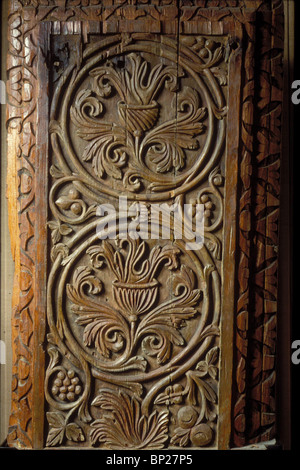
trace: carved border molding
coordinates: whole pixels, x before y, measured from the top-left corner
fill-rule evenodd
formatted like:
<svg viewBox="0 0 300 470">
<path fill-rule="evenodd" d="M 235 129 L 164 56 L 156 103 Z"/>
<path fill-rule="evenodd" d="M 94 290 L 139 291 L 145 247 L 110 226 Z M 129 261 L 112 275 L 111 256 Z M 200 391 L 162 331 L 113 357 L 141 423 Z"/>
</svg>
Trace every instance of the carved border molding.
<svg viewBox="0 0 300 470">
<path fill-rule="evenodd" d="M 233 444 L 239 446 L 269 440 L 276 436 L 276 402 L 275 389 L 276 377 L 275 364 L 277 332 L 276 328 L 277 308 L 278 230 L 280 185 L 281 124 L 282 106 L 283 72 L 282 64 L 283 53 L 283 2 L 273 2 L 271 12 L 259 12 L 261 26 L 256 31 L 249 29 L 248 49 L 256 47 L 256 67 L 247 69 L 247 84 L 243 90 L 244 114 L 243 119 L 244 127 L 240 174 L 241 184 L 239 235 L 240 256 L 239 267 L 239 284 L 237 304 L 236 331 L 237 360 L 236 385 L 237 391 L 234 412 L 234 431 Z M 252 120 L 247 119 L 249 106 L 253 109 Z M 258 35 L 265 40 L 255 42 Z M 254 89 L 259 90 L 258 97 L 254 93 Z M 251 99 L 254 94 L 255 102 Z"/>
<path fill-rule="evenodd" d="M 13 359 L 12 406 L 8 439 L 9 445 L 21 448 L 44 447 L 43 422 L 35 418 L 44 414 L 44 405 L 38 398 L 43 392 L 44 378 L 34 374 L 35 364 L 44 370 L 44 353 L 41 339 L 44 335 L 45 323 L 37 320 L 44 317 L 44 299 L 37 297 L 37 284 L 45 281 L 45 268 L 41 263 L 45 254 L 43 245 L 37 250 L 37 238 L 46 227 L 41 227 L 38 208 L 40 195 L 36 179 L 36 134 L 44 130 L 37 128 L 37 108 L 40 88 L 37 79 L 37 55 L 42 54 L 38 39 L 39 24 L 46 21 L 73 32 L 78 21 L 98 21 L 102 33 L 131 32 L 140 31 L 171 34 L 224 34 L 224 18 L 233 18 L 243 33 L 242 113 L 238 191 L 239 219 L 237 234 L 238 251 L 235 255 L 237 268 L 234 343 L 233 360 L 232 415 L 231 446 L 241 446 L 270 439 L 276 435 L 275 373 L 277 296 L 279 177 L 281 145 L 283 27 L 283 5 L 281 0 L 201 0 L 176 2 L 172 0 L 141 1 L 103 0 L 11 0 L 8 21 L 8 39 L 7 80 L 8 184 L 9 221 L 15 266 L 12 321 Z M 90 32 L 84 28 L 81 33 L 84 39 Z"/>
</svg>

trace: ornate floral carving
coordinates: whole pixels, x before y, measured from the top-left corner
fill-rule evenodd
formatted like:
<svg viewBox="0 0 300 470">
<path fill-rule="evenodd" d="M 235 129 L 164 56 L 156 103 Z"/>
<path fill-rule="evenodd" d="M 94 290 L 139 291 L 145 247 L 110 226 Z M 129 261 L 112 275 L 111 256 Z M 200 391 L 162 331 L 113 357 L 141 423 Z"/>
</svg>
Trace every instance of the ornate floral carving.
<svg viewBox="0 0 300 470">
<path fill-rule="evenodd" d="M 196 365 L 195 370 L 191 370 L 186 373 L 186 384 L 184 388 L 181 384 L 176 384 L 171 387 L 167 387 L 163 393 L 159 394 L 155 400 L 156 404 L 161 405 L 168 404 L 181 405 L 178 410 L 176 420 L 179 425 L 175 429 L 170 442 L 172 444 L 185 447 L 191 444 L 200 447 L 211 444 L 214 435 L 213 426 L 213 422 L 217 416 L 214 407 L 217 401 L 217 396 L 215 390 L 216 381 L 218 369 L 217 363 L 218 355 L 218 348 L 214 347 L 207 352 L 205 359 L 201 361 Z M 203 379 L 208 375 L 212 379 L 211 384 Z M 183 399 L 187 405 L 182 405 Z M 200 411 L 196 409 L 198 404 Z"/>
<path fill-rule="evenodd" d="M 134 397 L 130 397 L 126 394 L 122 392 L 114 392 L 111 390 L 101 390 L 100 395 L 95 398 L 92 405 L 101 407 L 103 415 L 100 419 L 94 421 L 91 425 L 91 438 L 93 444 L 104 442 L 106 446 L 111 449 L 147 449 L 147 450 L 163 448 L 165 443 L 168 439 L 168 413 L 155 411 L 148 417 L 142 415 L 139 401 Z"/>
<path fill-rule="evenodd" d="M 51 446 L 56 446 L 62 444 L 65 438 L 74 443 L 86 440 L 85 439 L 82 429 L 75 423 L 66 423 L 66 420 L 64 414 L 60 412 L 48 412 L 46 415 L 50 427 L 47 439 L 46 445 L 50 447 Z"/>
<path fill-rule="evenodd" d="M 73 368 L 67 369 L 60 364 L 60 353 L 53 342 L 53 338 L 49 334 L 48 341 L 48 353 L 50 358 L 50 362 L 46 374 L 46 395 L 49 402 L 53 404 L 54 411 L 50 411 L 46 413 L 47 420 L 49 425 L 49 431 L 47 437 L 46 446 L 56 446 L 61 444 L 66 440 L 73 442 L 80 442 L 85 441 L 85 435 L 81 426 L 75 422 L 70 422 L 71 418 L 82 404 L 85 392 L 84 392 L 80 378 Z M 83 421 L 89 418 L 86 414 L 84 418 L 84 412 L 80 414 Z"/>
<path fill-rule="evenodd" d="M 95 201 L 102 202 L 102 195 L 112 192 L 107 188 L 121 188 L 127 195 L 134 191 L 147 200 L 148 193 L 155 192 L 159 201 L 162 191 L 181 185 L 189 174 L 192 182 L 201 168 L 210 173 L 209 180 L 198 192 L 198 200 L 208 193 L 213 203 L 209 216 L 210 240 L 217 240 L 222 226 L 222 179 L 215 163 L 219 145 L 212 138 L 217 128 L 222 132 L 227 109 L 219 84 L 209 68 L 224 59 L 224 43 L 211 47 L 215 50 L 205 63 L 198 55 L 194 70 L 187 57 L 181 66 L 177 62 L 177 47 L 174 40 L 167 40 L 171 52 L 161 59 L 153 52 L 159 44 L 158 38 L 151 39 L 126 35 L 119 39 L 109 38 L 104 53 L 102 42 L 87 47 L 82 69 L 75 70 L 71 78 L 69 69 L 56 80 L 57 96 L 62 92 L 63 102 L 54 101 L 51 108 L 50 125 L 52 152 L 52 165 L 50 171 L 53 181 L 49 196 L 52 219 L 49 223 L 54 243 L 51 254 L 52 263 L 49 275 L 48 317 L 53 343 L 81 372 L 82 393 L 74 401 L 62 400 L 50 391 L 46 393 L 50 409 L 60 413 L 68 404 L 69 414 L 88 424 L 90 444 L 107 448 L 160 448 L 166 445 L 170 428 L 169 416 L 165 409 L 167 402 L 176 405 L 185 402 L 197 410 L 197 424 L 212 426 L 212 443 L 216 430 L 215 423 L 207 422 L 216 418 L 217 382 L 211 387 L 207 382 L 209 375 L 193 369 L 217 340 L 219 333 L 220 300 L 219 274 L 206 247 L 197 254 L 187 252 L 183 241 L 174 242 L 133 239 L 99 240 L 96 234 Z M 90 400 L 91 384 L 99 389 L 99 397 Z M 51 387 L 50 378 L 54 373 L 49 365 L 45 388 Z M 117 396 L 120 403 L 120 413 L 113 413 L 112 408 Z M 215 147 L 215 157 L 208 161 L 206 149 Z M 215 290 L 214 309 L 209 296 L 210 288 Z M 207 80 L 194 79 L 198 73 L 209 76 Z M 193 430 L 189 442 L 196 445 L 197 440 Z M 162 400 L 160 392 L 167 394 L 168 398 Z M 165 99 L 173 105 L 166 109 Z M 181 207 L 185 198 L 178 198 Z M 121 424 L 124 432 L 118 436 Z M 216 97 L 212 89 L 220 91 Z M 188 57 L 187 45 L 183 48 Z M 62 103 L 70 103 L 70 109 Z M 110 195 L 117 196 L 118 190 Z"/>
<path fill-rule="evenodd" d="M 112 37 L 105 46 L 109 48 L 108 59 L 102 42 L 99 43 L 99 50 L 93 49 L 93 55 L 98 58 L 96 68 L 95 58 L 89 57 L 81 73 L 76 71 L 72 79 L 68 67 L 57 83 L 58 89 L 66 83 L 70 85 L 65 97 L 71 108 L 57 106 L 52 110 L 50 127 L 53 150 L 63 167 L 66 155 L 58 150 L 62 145 L 71 159 L 73 170 L 85 186 L 92 177 L 93 184 L 90 190 L 117 196 L 119 191 L 140 193 L 143 198 L 149 198 L 149 193 L 160 193 L 165 200 L 173 189 L 179 194 L 185 191 L 185 182 L 191 180 L 195 186 L 201 179 L 201 171 L 213 166 L 223 142 L 227 109 L 221 88 L 212 70 L 216 64 L 223 64 L 222 72 L 227 73 L 225 42 L 208 45 L 214 51 L 206 62 L 195 53 L 194 62 L 190 60 L 187 46 L 182 45 L 182 64 L 177 65 L 177 43 L 169 39 L 167 52 L 158 53 L 159 41 L 155 36 L 141 46 L 139 38 L 126 34 L 116 44 Z M 212 138 L 215 132 L 220 132 L 220 138 L 217 142 Z M 208 148 L 213 155 L 213 160 L 207 161 Z M 172 106 L 166 107 L 166 102 Z"/>
<path fill-rule="evenodd" d="M 99 353 L 106 358 L 110 357 L 112 353 L 122 352 L 122 364 L 129 360 L 137 344 L 142 341 L 142 349 L 145 355 L 156 356 L 158 363 L 164 363 L 170 358 L 172 345 L 182 346 L 185 342 L 180 330 L 181 324 L 196 314 L 201 293 L 200 289 L 195 289 L 195 276 L 192 270 L 182 264 L 179 271 L 177 257 L 179 250 L 170 245 L 157 246 L 152 249 L 145 260 L 146 250 L 146 243 L 139 240 L 127 239 L 128 253 L 123 249 L 124 241 L 120 243 L 120 249 L 115 249 L 112 243 L 105 241 L 100 245 L 90 247 L 87 251 L 91 258 L 93 268 L 102 268 L 104 259 L 115 276 L 112 285 L 114 299 L 117 309 L 102 302 L 95 297 L 104 289 L 103 283 L 98 276 L 92 275 L 91 269 L 85 266 L 81 266 L 74 272 L 74 283 L 67 285 L 67 294 L 73 304 L 72 311 L 78 315 L 77 323 L 85 326 L 83 335 L 84 343 L 88 346 L 95 346 Z M 158 270 L 164 264 L 171 270 L 177 269 L 171 285 L 173 293 L 170 299 L 164 301 L 155 306 L 159 293 L 159 284 L 155 277 Z M 93 297 L 89 298 L 85 291 L 86 286 Z"/>
<path fill-rule="evenodd" d="M 184 167 L 186 158 L 184 149 L 196 149 L 200 146 L 196 138 L 205 130 L 202 122 L 206 116 L 206 109 L 199 106 L 199 98 L 197 92 L 189 87 L 185 87 L 179 94 L 175 94 L 172 105 L 178 113 L 178 118 L 167 121 L 153 128 L 159 118 L 160 106 L 155 100 L 163 85 L 174 93 L 178 86 L 178 80 L 183 74 L 182 69 L 175 66 L 165 66 L 158 64 L 151 69 L 146 60 L 136 53 L 130 53 L 128 57 L 128 64 L 125 69 L 118 70 L 113 64 L 107 63 L 103 66 L 94 69 L 89 73 L 93 78 L 93 93 L 89 90 L 82 90 L 76 98 L 75 105 L 71 109 L 71 118 L 77 128 L 77 135 L 90 143 L 85 147 L 82 157 L 84 161 L 92 161 L 93 170 L 97 177 L 102 178 L 106 173 L 116 179 L 126 178 L 126 172 L 123 178 L 122 169 L 133 159 L 136 164 L 140 164 L 148 158 L 155 166 L 157 172 L 167 172 L 172 169 L 179 170 Z M 105 113 L 101 97 L 108 98 L 115 90 L 118 94 L 120 99 L 117 103 L 120 124 L 103 121 Z M 139 186 L 134 184 L 133 189 L 137 190 Z"/>
</svg>

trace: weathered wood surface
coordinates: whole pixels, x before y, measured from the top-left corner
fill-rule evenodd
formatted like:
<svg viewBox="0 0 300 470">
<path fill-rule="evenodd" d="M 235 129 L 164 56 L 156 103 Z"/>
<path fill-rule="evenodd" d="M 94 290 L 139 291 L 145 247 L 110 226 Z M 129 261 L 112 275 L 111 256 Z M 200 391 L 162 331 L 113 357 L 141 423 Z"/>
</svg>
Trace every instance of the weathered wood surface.
<svg viewBox="0 0 300 470">
<path fill-rule="evenodd" d="M 281 142 L 283 28 L 282 1 L 199 0 L 195 1 L 39 0 L 11 0 L 9 16 L 8 93 L 7 119 L 8 139 L 8 193 L 12 247 L 15 263 L 15 277 L 12 320 L 13 330 L 13 367 L 12 408 L 8 440 L 9 446 L 37 448 L 62 446 L 141 449 L 180 448 L 227 448 L 268 440 L 276 435 L 275 374 L 276 341 L 279 181 Z M 205 245 L 199 250 L 186 250 L 186 240 L 98 240 L 96 207 L 107 202 L 117 209 L 119 195 L 127 196 L 129 203 L 203 204 L 205 208 Z"/>
</svg>

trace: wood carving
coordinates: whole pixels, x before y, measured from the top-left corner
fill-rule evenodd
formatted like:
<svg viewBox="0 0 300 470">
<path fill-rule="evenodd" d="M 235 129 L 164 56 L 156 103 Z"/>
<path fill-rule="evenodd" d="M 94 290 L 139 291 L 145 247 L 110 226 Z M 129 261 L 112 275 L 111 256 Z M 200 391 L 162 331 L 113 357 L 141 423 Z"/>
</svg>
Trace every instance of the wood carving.
<svg viewBox="0 0 300 470">
<path fill-rule="evenodd" d="M 282 66 L 283 48 L 283 2 L 275 2 L 272 14 L 267 15 L 266 20 L 270 28 L 274 28 L 274 39 L 268 38 L 262 46 L 258 45 L 260 61 L 259 68 L 265 72 L 259 78 L 260 92 L 252 110 L 252 118 L 249 112 L 249 103 L 253 96 L 256 77 L 253 68 L 247 67 L 247 84 L 244 89 L 244 120 L 247 124 L 244 135 L 240 176 L 241 180 L 240 230 L 239 239 L 241 254 L 239 266 L 239 296 L 237 302 L 237 372 L 236 376 L 237 400 L 234 411 L 235 432 L 233 442 L 237 446 L 269 440 L 276 435 L 275 374 L 277 295 L 278 237 L 279 177 L 281 142 L 282 84 L 283 76 Z M 256 34 L 254 28 L 249 30 L 248 51 L 253 50 Z M 255 209 L 253 217 L 249 217 L 254 203 Z M 258 123 L 254 127 L 254 119 Z"/>
<path fill-rule="evenodd" d="M 102 449 L 227 448 L 273 437 L 276 408 L 273 400 L 276 317 L 276 236 L 278 213 L 280 144 L 282 43 L 274 33 L 282 18 L 282 2 L 223 0 L 184 1 L 50 0 L 11 0 L 9 18 L 8 91 L 8 119 L 9 173 L 14 185 L 10 196 L 10 221 L 16 268 L 13 317 L 14 365 L 9 445 L 23 448 L 64 447 L 96 447 Z M 189 204 L 192 227 L 196 227 L 196 206 L 204 206 L 204 246 L 190 250 L 187 232 L 180 238 L 173 236 L 179 222 L 169 208 L 177 206 L 181 215 Z M 99 237 L 99 206 L 112 208 L 117 222 L 107 226 L 107 238 Z M 151 207 L 164 207 L 151 235 L 135 238 L 132 233 L 149 234 Z M 120 195 L 128 201 L 130 210 L 124 215 L 120 207 Z M 262 85 L 260 95 L 254 86 L 256 70 Z M 256 31 L 262 31 L 262 46 L 255 42 Z"/>
<path fill-rule="evenodd" d="M 52 358 L 46 372 L 45 395 L 50 408 L 48 412 L 49 431 L 46 444 L 51 446 L 72 441 L 67 434 L 67 425 L 77 426 L 76 437 L 89 445 L 112 448 L 162 448 L 169 441 L 175 445 L 212 445 L 216 436 L 217 371 L 220 306 L 220 280 L 210 249 L 219 258 L 221 242 L 216 234 L 222 231 L 223 183 L 216 156 L 207 161 L 208 149 L 221 146 L 223 141 L 213 142 L 213 128 L 224 127 L 223 120 L 227 110 L 219 82 L 211 70 L 225 59 L 225 46 L 205 38 L 199 39 L 195 57 L 196 63 L 189 65 L 188 48 L 182 41 L 182 65 L 176 64 L 177 46 L 175 40 L 154 36 L 139 35 L 117 35 L 87 46 L 80 66 L 75 71 L 72 65 L 58 78 L 49 123 L 53 155 L 50 172 L 54 180 L 48 197 L 53 219 L 48 222 L 52 234 L 51 267 L 48 279 L 48 351 Z M 195 200 L 206 203 L 206 222 L 210 247 L 197 254 L 187 251 L 183 240 L 144 240 L 121 236 L 122 226 L 118 220 L 116 239 L 100 241 L 95 230 L 99 221 L 95 214 L 96 206 L 107 197 L 117 210 L 116 198 L 121 192 L 131 199 L 135 193 L 141 201 L 171 201 L 171 191 L 178 192 L 176 200 L 183 208 L 188 181 L 192 189 L 201 179 L 204 184 L 196 189 Z M 68 389 L 68 377 L 57 391 L 57 370 L 64 374 L 77 367 L 82 388 L 80 395 Z M 194 68 L 208 76 L 208 86 L 198 79 L 192 88 L 188 83 L 195 74 Z M 183 423 L 190 413 L 196 416 L 189 425 L 172 429 L 172 422 Z M 199 51 L 207 50 L 206 61 L 200 60 Z M 210 87 L 218 90 L 217 97 L 209 95 Z M 214 299 L 208 298 L 211 287 L 216 291 Z M 202 169 L 202 173 L 195 182 L 193 176 Z M 165 101 L 171 102 L 171 108 L 166 109 Z M 162 39 L 166 43 L 163 51 L 160 46 Z M 201 97 L 207 106 L 200 107 Z M 132 214 L 125 216 L 133 223 Z M 63 354 L 71 362 L 67 366 Z M 91 396 L 91 387 L 97 391 Z M 209 126 L 203 122 L 210 118 Z"/>
</svg>

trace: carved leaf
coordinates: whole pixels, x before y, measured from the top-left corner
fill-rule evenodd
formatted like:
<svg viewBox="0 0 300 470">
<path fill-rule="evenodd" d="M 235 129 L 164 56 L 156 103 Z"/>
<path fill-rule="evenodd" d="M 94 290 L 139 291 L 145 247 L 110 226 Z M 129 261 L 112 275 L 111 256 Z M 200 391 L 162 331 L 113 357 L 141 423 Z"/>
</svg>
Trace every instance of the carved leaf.
<svg viewBox="0 0 300 470">
<path fill-rule="evenodd" d="M 155 411 L 148 417 L 142 415 L 139 402 L 135 397 L 130 397 L 121 391 L 117 392 L 102 390 L 99 396 L 92 404 L 100 406 L 103 411 L 108 411 L 110 414 L 105 414 L 99 419 L 92 423 L 91 439 L 93 444 L 99 441 L 104 443 L 109 449 L 161 449 L 168 438 L 168 414 L 165 412 L 159 412 Z"/>
<path fill-rule="evenodd" d="M 126 130 L 114 123 L 109 123 L 97 118 L 101 114 L 103 109 L 101 103 L 97 98 L 93 97 L 91 90 L 83 90 L 78 95 L 74 106 L 72 106 L 70 111 L 71 119 L 77 128 L 77 135 L 83 139 L 90 142 L 84 149 L 82 156 L 82 161 L 92 161 L 92 166 L 96 176 L 101 178 L 105 173 L 119 180 L 122 176 L 120 168 L 125 165 L 127 157 L 126 152 L 122 149 L 126 143 Z"/>
<path fill-rule="evenodd" d="M 66 427 L 66 438 L 74 442 L 81 442 L 85 440 L 85 437 L 82 430 L 80 426 L 79 426 L 75 423 L 68 423 Z"/>
<path fill-rule="evenodd" d="M 63 427 L 65 423 L 65 418 L 63 414 L 58 412 L 48 412 L 47 415 L 48 422 L 52 427 L 59 428 Z"/>
<path fill-rule="evenodd" d="M 62 444 L 64 437 L 74 442 L 84 441 L 85 437 L 82 430 L 80 426 L 75 423 L 70 423 L 66 424 L 66 419 L 63 413 L 57 412 L 48 412 L 46 415 L 50 427 L 47 439 L 46 446 L 56 446 Z"/>
<path fill-rule="evenodd" d="M 88 286 L 88 293 L 97 294 L 102 290 L 102 284 L 100 280 L 91 274 L 91 269 L 85 266 L 81 266 L 75 271 L 73 284 L 68 284 L 66 288 L 68 297 L 73 302 L 72 311 L 79 316 L 76 322 L 80 325 L 85 325 L 83 336 L 84 344 L 88 346 L 95 346 L 99 353 L 107 358 L 114 352 L 121 350 L 124 344 L 124 339 L 129 336 L 127 323 L 120 313 L 111 307 L 85 294 L 84 287 Z"/>
<path fill-rule="evenodd" d="M 185 161 L 185 155 L 182 149 L 174 143 L 172 141 L 176 139 L 175 135 L 170 134 L 169 136 L 159 137 L 157 139 L 157 144 L 151 146 L 148 152 L 149 160 L 156 165 L 156 170 L 160 173 L 164 173 L 170 171 L 173 167 L 175 170 L 179 170 L 184 167 Z M 170 141 L 164 141 L 164 137 L 165 139 L 169 138 Z"/>
<path fill-rule="evenodd" d="M 186 374 L 187 378 L 188 395 L 187 399 L 190 404 L 195 405 L 199 401 L 205 413 L 206 412 L 207 406 L 207 401 L 209 402 L 216 403 L 217 397 L 215 392 L 209 383 L 205 382 L 202 378 L 202 374 L 194 371 L 190 371 Z"/>
<path fill-rule="evenodd" d="M 65 235 L 63 236 L 70 234 L 73 230 L 72 228 L 65 224 L 61 224 L 60 227 L 60 231 L 61 235 Z"/>
<path fill-rule="evenodd" d="M 148 133 L 143 142 L 143 147 L 147 149 L 147 154 L 152 162 L 156 164 L 156 170 L 159 172 L 166 172 L 173 168 L 178 171 L 184 166 L 186 157 L 183 149 L 193 150 L 198 148 L 199 144 L 196 137 L 204 131 L 204 126 L 202 122 L 206 116 L 206 109 L 199 106 L 199 99 L 196 91 L 188 87 L 184 87 L 183 91 L 180 93 L 176 102 L 178 115 L 176 119 L 165 122 Z"/>
<path fill-rule="evenodd" d="M 65 418 L 63 414 L 59 412 L 49 412 L 46 414 L 48 422 L 50 426 L 49 432 L 47 438 L 46 445 L 49 446 L 53 446 L 60 445 L 62 442 L 64 437 L 65 425 Z"/>
<path fill-rule="evenodd" d="M 216 78 L 217 78 L 221 86 L 222 84 L 223 86 L 227 84 L 227 75 L 225 71 L 222 68 L 218 67 L 212 67 L 211 70 Z"/>
<path fill-rule="evenodd" d="M 213 53 L 211 58 L 210 59 L 206 64 L 208 67 L 211 67 L 219 63 L 222 58 L 223 58 L 224 52 L 224 46 L 222 45 L 218 47 L 217 47 Z"/>
<path fill-rule="evenodd" d="M 166 301 L 154 309 L 142 319 L 138 327 L 136 335 L 145 338 L 142 343 L 144 352 L 149 355 L 156 355 L 158 363 L 164 363 L 170 357 L 171 351 L 171 345 L 183 346 L 185 343 L 184 339 L 179 330 L 183 321 L 193 317 L 197 312 L 195 305 L 197 304 L 201 294 L 200 289 L 193 289 L 195 278 L 191 270 L 182 264 L 180 271 L 176 276 L 172 286 L 175 291 L 174 293 L 177 298 Z"/>
<path fill-rule="evenodd" d="M 57 166 L 55 165 L 51 165 L 50 170 L 50 174 L 53 178 L 57 179 L 63 177 L 64 175 L 63 171 Z"/>
<path fill-rule="evenodd" d="M 165 327 L 165 325 L 161 322 L 156 322 L 155 327 L 152 332 L 149 327 L 144 333 L 149 335 L 143 340 L 142 344 L 142 348 L 144 353 L 149 356 L 156 356 L 157 362 L 159 364 L 163 364 L 169 359 L 171 355 L 172 349 L 171 345 L 183 346 L 185 342 L 180 332 L 170 326 Z"/>
<path fill-rule="evenodd" d="M 217 367 L 213 365 L 217 360 L 218 354 L 218 347 L 213 347 L 215 348 L 210 349 L 206 355 L 205 361 L 200 361 L 196 366 L 199 376 L 204 376 L 207 374 L 214 379 L 215 379 L 217 375 L 218 369 Z"/>
<path fill-rule="evenodd" d="M 95 346 L 99 353 L 103 355 L 104 357 L 109 358 L 112 352 L 118 352 L 124 347 L 124 327 L 127 331 L 127 326 L 122 325 L 122 318 L 119 314 L 118 319 L 115 310 L 109 308 L 105 309 L 99 305 L 98 310 L 101 309 L 99 313 L 87 315 L 83 315 L 75 321 L 81 325 L 86 325 L 83 336 L 84 344 L 88 346 Z"/>
<path fill-rule="evenodd" d="M 51 369 L 55 367 L 58 362 L 59 358 L 59 353 L 56 347 L 52 346 L 51 345 L 48 349 L 48 353 L 50 357 L 49 365 L 48 368 Z M 51 337 L 49 338 L 48 336 L 48 342 L 51 343 Z"/>
<path fill-rule="evenodd" d="M 51 261 L 54 262 L 58 255 L 61 254 L 63 259 L 66 259 L 69 253 L 69 249 L 66 245 L 62 243 L 58 243 L 52 248 L 51 253 Z M 63 262 L 62 263 L 63 265 Z"/>
<path fill-rule="evenodd" d="M 190 438 L 190 429 L 186 429 L 178 428 L 175 430 L 175 434 L 172 437 L 170 443 L 171 444 L 175 445 L 179 445 L 181 447 L 185 447 L 188 445 Z"/>
<path fill-rule="evenodd" d="M 60 223 L 52 221 L 54 222 L 48 222 L 48 225 L 51 230 L 51 238 L 54 245 L 60 241 L 61 239 L 61 235 L 59 227 L 59 224 Z"/>
<path fill-rule="evenodd" d="M 127 154 L 118 147 L 123 146 L 123 142 L 115 142 L 115 138 L 112 129 L 110 137 L 107 133 L 104 137 L 98 137 L 92 140 L 90 144 L 85 149 L 81 158 L 85 161 L 92 160 L 92 167 L 96 176 L 102 178 L 106 174 L 116 179 L 122 179 L 122 174 L 120 167 L 125 165 L 127 158 Z"/>
<path fill-rule="evenodd" d="M 51 238 L 54 245 L 58 243 L 61 239 L 62 235 L 64 236 L 69 234 L 74 230 L 66 224 L 62 224 L 61 225 L 59 221 L 51 221 L 47 224 L 51 230 Z"/>
<path fill-rule="evenodd" d="M 64 429 L 54 428 L 50 428 L 49 432 L 47 437 L 46 446 L 54 446 L 61 445 L 62 442 L 64 437 Z"/>
</svg>

